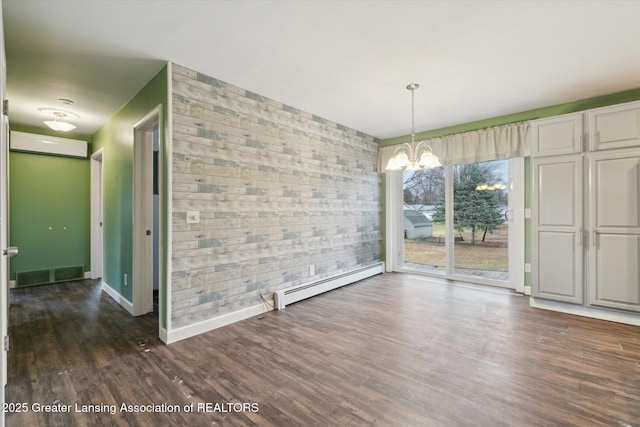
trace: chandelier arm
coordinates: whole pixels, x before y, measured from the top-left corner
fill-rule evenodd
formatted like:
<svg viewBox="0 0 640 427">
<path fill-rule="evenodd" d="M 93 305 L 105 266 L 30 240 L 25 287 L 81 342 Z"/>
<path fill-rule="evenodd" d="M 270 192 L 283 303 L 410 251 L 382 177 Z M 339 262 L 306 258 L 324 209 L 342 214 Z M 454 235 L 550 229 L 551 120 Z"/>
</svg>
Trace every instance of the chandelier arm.
<svg viewBox="0 0 640 427">
<path fill-rule="evenodd" d="M 410 156 L 413 152 L 413 150 L 410 144 L 405 142 L 405 143 L 400 144 L 394 151 L 394 156 L 395 156 L 403 149 L 408 151 L 407 153 L 408 157 L 412 157 Z"/>
</svg>

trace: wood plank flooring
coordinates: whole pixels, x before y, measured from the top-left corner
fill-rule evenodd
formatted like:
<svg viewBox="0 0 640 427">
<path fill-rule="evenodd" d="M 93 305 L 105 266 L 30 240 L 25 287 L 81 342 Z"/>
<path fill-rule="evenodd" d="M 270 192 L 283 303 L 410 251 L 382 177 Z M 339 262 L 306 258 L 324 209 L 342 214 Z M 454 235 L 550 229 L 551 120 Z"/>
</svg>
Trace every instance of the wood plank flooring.
<svg viewBox="0 0 640 427">
<path fill-rule="evenodd" d="M 15 290 L 11 291 L 8 403 L 27 403 L 28 412 L 7 414 L 7 426 L 373 426 L 640 426 L 640 328 L 529 308 L 527 298 L 499 290 L 463 285 L 447 285 L 409 274 L 388 274 L 378 276 L 287 307 L 167 346 L 158 341 L 156 320 L 151 316 L 132 318 L 101 290 L 99 281 L 86 281 Z M 163 412 L 122 412 L 121 405 L 168 405 Z M 34 412 L 34 404 L 71 405 L 71 413 Z M 73 405 L 98 405 L 103 412 L 78 412 Z M 185 412 L 184 407 L 193 403 L 195 412 Z M 179 411 L 167 412 L 170 405 L 178 405 Z M 115 415 L 107 412 L 115 404 Z"/>
</svg>

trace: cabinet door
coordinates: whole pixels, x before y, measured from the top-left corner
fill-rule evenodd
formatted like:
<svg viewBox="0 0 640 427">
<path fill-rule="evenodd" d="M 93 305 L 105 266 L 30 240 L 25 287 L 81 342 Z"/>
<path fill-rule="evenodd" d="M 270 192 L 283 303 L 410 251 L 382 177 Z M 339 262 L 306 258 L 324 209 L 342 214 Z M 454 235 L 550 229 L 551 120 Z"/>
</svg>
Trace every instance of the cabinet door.
<svg viewBox="0 0 640 427">
<path fill-rule="evenodd" d="M 582 152 L 583 129 L 583 113 L 576 113 L 532 121 L 532 157 L 553 156 L 572 154 L 576 154 Z"/>
<path fill-rule="evenodd" d="M 592 305 L 636 311 L 640 310 L 640 151 L 636 149 L 590 155 L 589 166 L 590 170 L 589 213 L 590 240 L 589 253 L 589 294 L 588 303 Z"/>
<path fill-rule="evenodd" d="M 635 102 L 615 106 L 596 109 L 589 111 L 587 117 L 589 130 L 590 146 L 590 151 L 595 151 L 640 146 L 640 102 Z"/>
<path fill-rule="evenodd" d="M 582 228 L 583 184 L 583 155 L 574 155 L 557 158 L 539 158 L 532 161 L 533 186 L 532 191 L 532 296 L 578 304 L 583 304 L 583 232 Z"/>
</svg>

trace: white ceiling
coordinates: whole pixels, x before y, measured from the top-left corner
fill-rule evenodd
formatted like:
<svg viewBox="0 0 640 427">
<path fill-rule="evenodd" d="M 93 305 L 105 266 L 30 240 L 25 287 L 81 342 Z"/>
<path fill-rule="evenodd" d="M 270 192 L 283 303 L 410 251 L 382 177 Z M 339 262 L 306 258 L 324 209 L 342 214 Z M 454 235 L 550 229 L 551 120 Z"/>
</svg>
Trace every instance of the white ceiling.
<svg viewBox="0 0 640 427">
<path fill-rule="evenodd" d="M 3 0 L 3 8 L 7 58 L 7 90 L 11 105 L 10 121 L 42 127 L 43 114 L 37 112 L 37 107 L 55 107 L 70 110 L 82 117 L 74 122 L 81 133 L 92 134 L 148 81 L 168 60 L 382 139 L 411 133 L 411 95 L 404 87 L 413 81 L 422 85 L 416 93 L 416 131 L 424 131 L 640 87 L 640 1 L 233 1 Z M 69 107 L 59 104 L 58 98 L 72 98 L 76 103 Z"/>
</svg>

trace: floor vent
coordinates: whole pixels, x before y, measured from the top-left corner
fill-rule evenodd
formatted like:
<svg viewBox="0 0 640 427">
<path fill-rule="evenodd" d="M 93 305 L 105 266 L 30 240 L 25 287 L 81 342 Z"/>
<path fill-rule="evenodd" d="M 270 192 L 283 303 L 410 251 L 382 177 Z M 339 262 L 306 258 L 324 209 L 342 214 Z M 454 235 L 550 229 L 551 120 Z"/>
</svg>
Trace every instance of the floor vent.
<svg viewBox="0 0 640 427">
<path fill-rule="evenodd" d="M 275 308 L 279 310 L 284 309 L 286 305 L 347 285 L 384 272 L 384 268 L 383 263 L 377 263 L 368 266 L 306 284 L 300 285 L 274 292 Z"/>
<path fill-rule="evenodd" d="M 47 269 L 16 273 L 16 287 L 22 287 L 46 284 L 50 283 L 76 280 L 80 280 L 84 278 L 84 268 L 81 266 L 74 266 L 70 267 L 63 267 L 52 269 Z"/>
</svg>

